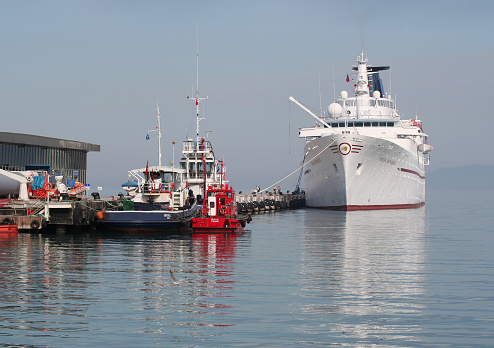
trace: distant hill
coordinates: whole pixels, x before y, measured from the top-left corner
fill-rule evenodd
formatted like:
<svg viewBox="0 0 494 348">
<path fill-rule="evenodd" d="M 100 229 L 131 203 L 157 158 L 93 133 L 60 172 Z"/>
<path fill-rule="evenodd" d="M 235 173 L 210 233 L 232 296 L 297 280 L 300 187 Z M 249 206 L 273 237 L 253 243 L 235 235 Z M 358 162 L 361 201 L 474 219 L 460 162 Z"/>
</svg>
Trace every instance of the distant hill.
<svg viewBox="0 0 494 348">
<path fill-rule="evenodd" d="M 441 168 L 426 174 L 426 185 L 427 189 L 456 189 L 479 190 L 494 190 L 494 166 L 484 165 L 473 165 L 468 166 L 445 168 Z"/>
</svg>

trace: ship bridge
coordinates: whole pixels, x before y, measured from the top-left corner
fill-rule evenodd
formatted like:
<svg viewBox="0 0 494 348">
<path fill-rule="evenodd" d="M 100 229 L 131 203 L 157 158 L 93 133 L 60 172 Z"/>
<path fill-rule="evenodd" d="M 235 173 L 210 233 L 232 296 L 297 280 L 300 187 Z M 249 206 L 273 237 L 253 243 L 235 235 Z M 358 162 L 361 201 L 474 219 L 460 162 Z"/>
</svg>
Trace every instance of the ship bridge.
<svg viewBox="0 0 494 348">
<path fill-rule="evenodd" d="M 213 148 L 209 140 L 201 139 L 196 141 L 190 139 L 183 141 L 183 147 L 182 152 L 183 156 L 180 161 L 180 167 L 186 170 L 186 174 L 187 180 L 194 182 L 195 179 L 204 180 L 204 178 L 209 179 L 215 179 L 218 170 L 214 154 Z"/>
</svg>

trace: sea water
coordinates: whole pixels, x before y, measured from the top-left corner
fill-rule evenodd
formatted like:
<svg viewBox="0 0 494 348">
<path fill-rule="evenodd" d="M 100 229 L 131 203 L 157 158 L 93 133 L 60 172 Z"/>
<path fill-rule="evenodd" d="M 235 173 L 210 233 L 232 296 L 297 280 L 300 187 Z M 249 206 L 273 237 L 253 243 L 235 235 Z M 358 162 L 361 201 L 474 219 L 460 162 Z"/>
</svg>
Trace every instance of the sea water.
<svg viewBox="0 0 494 348">
<path fill-rule="evenodd" d="M 405 210 L 338 212 L 310 209 L 256 215 L 243 234 L 169 237 L 158 236 L 129 237 L 99 233 L 35 234 L 22 233 L 14 237 L 0 236 L 0 346 L 29 347 L 293 347 L 316 346 L 365 347 L 492 347 L 494 342 L 494 227 L 492 192 L 430 191 L 424 208 Z"/>
</svg>

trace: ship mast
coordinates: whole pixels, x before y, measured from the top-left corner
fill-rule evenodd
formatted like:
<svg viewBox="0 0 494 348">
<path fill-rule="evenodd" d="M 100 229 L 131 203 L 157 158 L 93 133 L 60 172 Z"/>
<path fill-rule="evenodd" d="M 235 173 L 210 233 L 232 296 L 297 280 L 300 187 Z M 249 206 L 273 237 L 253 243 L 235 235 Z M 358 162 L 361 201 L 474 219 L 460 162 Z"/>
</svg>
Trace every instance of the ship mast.
<svg viewBox="0 0 494 348">
<path fill-rule="evenodd" d="M 157 113 L 158 127 L 155 128 L 157 129 L 152 130 L 148 130 L 146 139 L 149 139 L 149 133 L 152 132 L 157 131 L 158 133 L 158 166 L 161 166 L 161 157 L 162 159 L 161 152 L 161 134 L 162 136 L 160 125 L 160 115 L 159 106 L 157 102 L 157 110 L 156 108 Z"/>
<path fill-rule="evenodd" d="M 368 59 L 364 55 L 363 50 L 361 56 L 358 56 L 357 59 L 358 64 L 357 71 L 356 96 L 356 107 L 357 119 L 360 119 L 359 104 L 359 99 L 358 101 L 359 96 L 369 96 L 369 85 L 367 71 L 367 63 Z"/>
<path fill-rule="evenodd" d="M 207 97 L 199 97 L 199 62 L 198 64 L 199 59 L 198 48 L 198 39 L 197 37 L 196 52 L 196 99 L 195 97 L 196 107 L 196 145 L 199 146 L 200 139 L 199 134 L 199 125 L 200 121 L 205 119 L 205 117 L 201 117 L 199 111 L 199 102 L 203 100 L 209 98 Z"/>
<path fill-rule="evenodd" d="M 197 33 L 196 56 L 196 94 L 195 98 L 196 108 L 196 142 L 194 152 L 194 160 L 196 161 L 200 160 L 203 165 L 204 176 L 203 187 L 203 194 L 207 193 L 206 192 L 206 160 L 204 155 L 205 151 L 204 139 L 199 136 L 199 125 L 200 121 L 206 118 L 200 116 L 199 102 L 209 97 L 199 97 L 199 65 L 198 42 L 198 33 Z M 197 161 L 195 165 L 200 164 Z M 200 157 L 197 156 L 200 154 Z"/>
<path fill-rule="evenodd" d="M 159 105 L 157 105 L 157 110 L 158 128 L 158 153 L 159 159 L 158 164 L 161 168 L 162 163 L 161 160 L 162 160 L 161 149 L 161 137 L 162 135 L 160 125 L 160 116 Z"/>
</svg>

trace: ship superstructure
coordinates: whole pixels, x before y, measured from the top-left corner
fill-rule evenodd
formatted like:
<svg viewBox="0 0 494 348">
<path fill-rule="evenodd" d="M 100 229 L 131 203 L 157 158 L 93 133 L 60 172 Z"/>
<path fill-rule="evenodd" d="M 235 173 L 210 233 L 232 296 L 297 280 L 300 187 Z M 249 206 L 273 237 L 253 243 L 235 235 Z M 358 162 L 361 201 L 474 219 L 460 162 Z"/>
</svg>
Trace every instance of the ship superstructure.
<svg viewBox="0 0 494 348">
<path fill-rule="evenodd" d="M 429 153 L 432 149 L 422 128 L 422 123 L 419 119 L 402 120 L 390 95 L 384 93 L 383 85 L 378 73 L 390 67 L 372 67 L 367 64 L 367 59 L 363 53 L 357 57 L 357 66 L 352 69 L 357 72 L 354 85 L 355 95 L 350 97 L 346 91 L 342 91 L 339 98 L 328 106 L 328 116 L 317 117 L 292 97 L 289 98 L 313 115 L 318 121 L 315 126 L 300 129 L 298 136 L 305 139 L 303 176 L 305 181 L 306 202 L 309 207 L 346 210 L 409 208 L 422 206 L 425 202 L 425 173 L 424 166 L 430 163 Z"/>
</svg>

